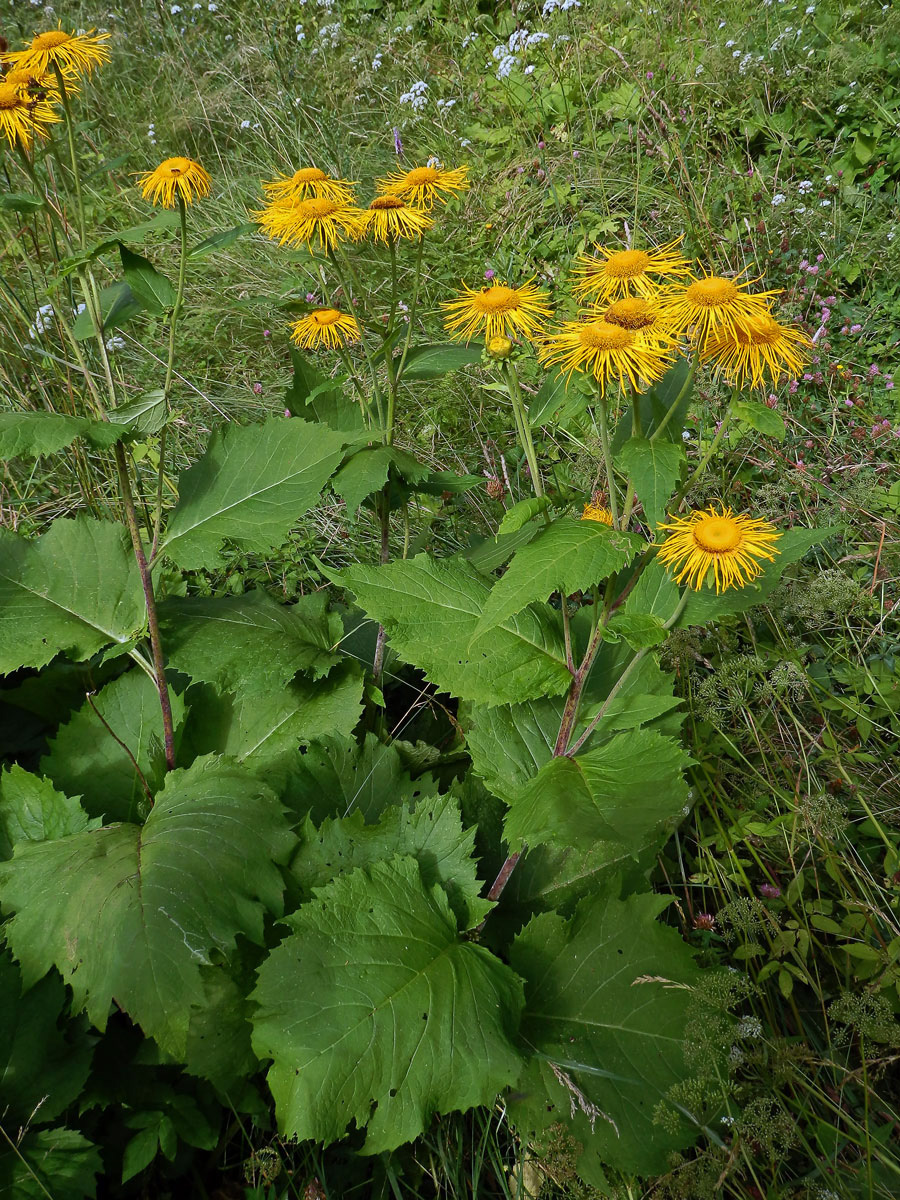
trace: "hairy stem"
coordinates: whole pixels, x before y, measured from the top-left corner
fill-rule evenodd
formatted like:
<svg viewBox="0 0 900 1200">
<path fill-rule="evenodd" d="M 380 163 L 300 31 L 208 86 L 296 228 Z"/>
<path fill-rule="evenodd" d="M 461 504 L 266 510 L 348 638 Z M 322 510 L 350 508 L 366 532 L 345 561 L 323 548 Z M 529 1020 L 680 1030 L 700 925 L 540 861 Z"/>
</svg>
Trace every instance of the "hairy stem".
<svg viewBox="0 0 900 1200">
<path fill-rule="evenodd" d="M 167 771 L 175 767 L 174 732 L 171 704 L 166 678 L 152 578 L 140 534 L 131 488 L 124 448 L 120 442 L 115 445 L 115 458 L 120 488 L 128 527 L 141 579 L 145 602 L 155 677 L 162 713 L 165 755 Z"/>
</svg>

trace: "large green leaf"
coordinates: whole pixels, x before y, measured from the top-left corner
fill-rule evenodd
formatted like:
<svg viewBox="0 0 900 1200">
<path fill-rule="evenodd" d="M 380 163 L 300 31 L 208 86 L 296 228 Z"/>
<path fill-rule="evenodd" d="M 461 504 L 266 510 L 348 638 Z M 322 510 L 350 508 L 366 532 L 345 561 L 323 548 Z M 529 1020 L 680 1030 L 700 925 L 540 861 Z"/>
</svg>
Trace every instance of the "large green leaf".
<svg viewBox="0 0 900 1200">
<path fill-rule="evenodd" d="M 230 425 L 214 433 L 203 457 L 179 478 L 180 497 L 161 543 L 169 556 L 183 568 L 217 568 L 223 561 L 221 546 L 226 539 L 247 551 L 266 552 L 284 543 L 293 524 L 315 503 L 323 486 L 340 461 L 346 438 L 324 426 L 311 424 L 298 419 L 273 418 L 261 424 L 248 426 Z"/>
<path fill-rule="evenodd" d="M 654 895 L 635 895 L 623 901 L 600 896 L 583 903 L 569 923 L 552 912 L 535 917 L 515 941 L 510 963 L 526 979 L 526 1006 L 521 1037 L 534 1056 L 526 1074 L 509 1101 L 509 1118 L 522 1136 L 536 1142 L 552 1127 L 561 1125 L 581 1147 L 578 1170 L 588 1180 L 595 1178 L 601 1163 L 646 1176 L 666 1169 L 669 1152 L 686 1145 L 700 1131 L 686 1123 L 674 1131 L 654 1122 L 654 1110 L 670 1088 L 690 1076 L 683 1053 L 687 1009 L 699 975 L 690 951 L 675 932 L 654 920 L 668 900 Z"/>
<path fill-rule="evenodd" d="M 59 1019 L 66 1004 L 66 990 L 58 975 L 50 974 L 23 994 L 21 973 L 6 951 L 0 955 L 0 1112 L 17 1124 L 50 1122 L 60 1115 L 81 1091 L 90 1068 L 93 1043 L 84 1030 L 72 1029 L 67 1036 L 58 1027 Z"/>
<path fill-rule="evenodd" d="M 48 743 L 48 754 L 41 760 L 41 770 L 66 794 L 81 796 L 84 809 L 92 816 L 102 816 L 107 820 L 135 821 L 147 805 L 144 789 L 131 758 L 120 742 L 127 747 L 152 791 L 161 785 L 166 770 L 161 709 L 158 692 L 154 684 L 142 670 L 135 668 L 109 683 L 87 703 L 82 706 Z M 179 737 L 185 714 L 184 699 L 169 689 L 175 735 Z"/>
<path fill-rule="evenodd" d="M 494 586 L 472 635 L 473 640 L 520 611 L 532 602 L 546 600 L 558 589 L 568 595 L 578 590 L 586 590 L 628 564 L 642 544 L 636 535 L 617 531 L 601 523 L 564 517 L 555 521 L 516 552 L 506 572 Z"/>
<path fill-rule="evenodd" d="M 281 782 L 293 762 L 298 746 L 329 734 L 350 735 L 361 716 L 363 674 L 354 663 L 348 662 L 332 671 L 327 679 L 314 682 L 302 676 L 287 686 L 264 693 L 231 695 L 218 695 L 209 688 L 191 689 L 188 699 L 193 711 L 186 732 L 190 750 L 195 753 L 220 753 L 236 759 L 263 777 Z"/>
<path fill-rule="evenodd" d="M 65 1128 L 28 1131 L 15 1147 L 5 1146 L 0 1152 L 0 1199 L 10 1200 L 82 1200 L 96 1195 L 95 1177 L 103 1170 L 99 1149 L 79 1132 Z"/>
<path fill-rule="evenodd" d="M 23 995 L 20 970 L 5 951 L 0 956 L 0 1111 L 17 1124 L 36 1122 L 41 1124 L 54 1120 L 79 1095 L 89 1071 L 93 1044 L 84 1031 L 73 1030 L 69 1037 L 58 1028 L 58 1021 L 66 1004 L 66 991 L 62 982 L 54 973 L 39 981 Z"/>
<path fill-rule="evenodd" d="M 412 808 L 395 803 L 388 807 L 377 825 L 365 825 L 363 812 L 357 810 L 347 817 L 327 819 L 318 830 L 307 818 L 299 848 L 289 870 L 307 897 L 315 887 L 322 887 L 339 874 L 399 855 L 409 855 L 417 859 L 425 886 L 441 885 L 447 893 L 451 905 L 464 930 L 474 928 L 490 911 L 493 905 L 480 897 L 483 885 L 477 876 L 473 854 L 475 829 L 463 830 L 458 804 L 450 795 L 423 798 Z"/>
<path fill-rule="evenodd" d="M 209 598 L 169 598 L 160 607 L 160 621 L 169 664 L 195 681 L 209 682 L 224 691 L 252 693 L 282 689 L 301 669 L 319 679 L 341 660 L 334 650 L 344 634 L 340 618 L 327 612 L 328 594 L 321 592 L 301 597 L 294 605 L 281 604 L 261 590 L 252 590 L 243 595 Z"/>
<path fill-rule="evenodd" d="M 465 366 L 480 363 L 483 349 L 480 344 L 464 345 L 446 343 L 444 344 L 422 345 L 410 350 L 406 358 L 402 376 L 405 381 L 434 379 Z"/>
<path fill-rule="evenodd" d="M 42 667 L 60 652 L 80 662 L 111 643 L 127 644 L 145 626 L 144 597 L 128 534 L 119 524 L 82 518 L 56 520 L 45 535 L 31 541 L 0 528 L 0 675 L 24 666 Z"/>
<path fill-rule="evenodd" d="M 784 421 L 780 414 L 759 401 L 747 399 L 732 400 L 731 412 L 735 420 L 745 423 L 755 430 L 780 442 L 784 441 L 786 431 Z"/>
<path fill-rule="evenodd" d="M 330 1142 L 343 1137 L 352 1121 L 367 1127 L 366 1152 L 389 1150 L 422 1134 L 432 1115 L 491 1103 L 499 1089 L 516 1081 L 522 1063 L 512 1044 L 522 1005 L 521 981 L 484 947 L 460 939 L 455 918 L 442 887 L 424 885 L 416 859 L 401 857 L 338 877 L 288 919 L 295 932 L 272 953 L 260 969 L 253 1044 L 258 1056 L 274 1060 L 268 1078 L 282 1129 L 288 1136 Z"/>
<path fill-rule="evenodd" d="M 294 844 L 275 794 L 243 769 L 209 757 L 168 775 L 145 825 L 119 824 L 49 842 L 18 844 L 13 860 L 0 865 L 0 891 L 4 913 L 13 913 L 5 934 L 28 987 L 55 966 L 72 989 L 74 1007 L 84 1008 L 93 1024 L 104 1030 L 111 1003 L 117 1003 L 171 1054 L 184 1055 L 192 1009 L 207 1002 L 200 968 L 232 953 L 238 933 L 260 944 L 265 910 L 280 912 L 283 883 L 278 865 L 287 861 Z"/>
<path fill-rule="evenodd" d="M 626 442 L 617 455 L 617 462 L 625 473 L 630 476 L 650 527 L 655 530 L 657 522 L 664 518 L 667 504 L 673 492 L 685 457 L 682 444 L 661 440 L 652 441 L 642 437 L 633 437 Z"/>
<path fill-rule="evenodd" d="M 512 801 L 504 828 L 507 839 L 514 848 L 546 842 L 585 850 L 598 840 L 618 844 L 632 854 L 644 848 L 648 838 L 664 824 L 682 815 L 688 790 L 681 770 L 690 760 L 677 742 L 652 730 L 638 729 L 618 733 L 601 746 L 572 757 L 553 757 Z"/>
<path fill-rule="evenodd" d="M 22 841 L 36 842 L 56 839 L 93 828 L 100 824 L 98 820 L 91 821 L 77 800 L 71 798 L 56 790 L 49 780 L 28 772 L 18 765 L 13 765 L 0 773 L 0 858 L 5 859 L 10 857 L 16 844 Z"/>
<path fill-rule="evenodd" d="M 348 815 L 359 810 L 370 824 L 378 820 L 386 806 L 412 803 L 430 789 L 412 781 L 396 748 L 385 744 L 370 732 L 361 743 L 348 737 L 328 736 L 317 739 L 303 753 L 290 758 L 286 785 L 282 794 L 283 801 L 299 822 L 308 815 L 317 824 L 327 817 Z"/>
<path fill-rule="evenodd" d="M 404 660 L 420 668 L 440 689 L 479 703 L 496 704 L 563 692 L 570 682 L 561 635 L 549 615 L 528 609 L 504 622 L 468 649 L 490 593 L 488 582 L 470 565 L 461 559 L 439 560 L 423 554 L 379 567 L 354 566 L 334 575 L 334 580 L 353 592 L 364 611 L 387 628 L 393 650 Z"/>
<path fill-rule="evenodd" d="M 106 422 L 48 412 L 10 412 L 0 413 L 0 459 L 22 458 L 34 458 L 54 453 L 67 447 L 78 437 L 82 437 L 95 447 L 109 447 L 121 437 L 121 430 Z"/>
</svg>

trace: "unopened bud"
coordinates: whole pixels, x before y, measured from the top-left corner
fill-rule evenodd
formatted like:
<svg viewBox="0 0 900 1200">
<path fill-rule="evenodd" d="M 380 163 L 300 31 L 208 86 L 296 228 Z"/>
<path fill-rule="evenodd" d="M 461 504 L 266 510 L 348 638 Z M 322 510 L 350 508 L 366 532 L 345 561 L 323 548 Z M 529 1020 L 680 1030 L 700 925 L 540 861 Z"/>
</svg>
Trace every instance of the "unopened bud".
<svg viewBox="0 0 900 1200">
<path fill-rule="evenodd" d="M 493 358 L 500 359 L 508 359 L 513 349 L 513 343 L 509 338 L 502 334 L 498 334 L 490 338 L 487 343 L 487 348 L 488 352 Z"/>
</svg>

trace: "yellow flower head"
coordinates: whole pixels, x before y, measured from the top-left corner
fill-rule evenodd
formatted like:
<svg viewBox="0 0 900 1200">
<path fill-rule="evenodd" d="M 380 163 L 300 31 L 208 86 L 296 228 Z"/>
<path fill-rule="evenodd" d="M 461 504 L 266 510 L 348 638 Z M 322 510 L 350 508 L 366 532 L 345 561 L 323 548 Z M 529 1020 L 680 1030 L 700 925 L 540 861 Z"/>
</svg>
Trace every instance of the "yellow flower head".
<svg viewBox="0 0 900 1200">
<path fill-rule="evenodd" d="M 377 197 L 362 214 L 366 230 L 372 232 L 375 241 L 389 242 L 399 238 L 418 239 L 433 225 L 433 220 L 420 209 L 411 206 L 397 196 L 388 195 Z"/>
<path fill-rule="evenodd" d="M 545 338 L 537 354 L 545 365 L 559 364 L 561 373 L 571 375 L 575 370 L 592 374 L 604 393 L 609 382 L 614 379 L 623 387 L 626 381 L 639 389 L 641 382 L 648 385 L 660 379 L 671 362 L 667 346 L 649 341 L 640 334 L 599 318 L 565 322 L 559 330 Z"/>
<path fill-rule="evenodd" d="M 19 69 L 26 70 L 40 77 L 56 66 L 64 76 L 88 75 L 98 66 L 109 61 L 110 55 L 105 43 L 111 35 L 106 33 L 96 35 L 68 33 L 60 28 L 36 35 L 25 50 L 5 53 L 2 60 Z"/>
<path fill-rule="evenodd" d="M 314 242 L 327 253 L 343 238 L 357 238 L 364 232 L 363 215 L 359 209 L 327 197 L 307 197 L 274 201 L 261 212 L 254 214 L 264 232 L 282 245 L 297 246 L 306 245 L 310 253 L 314 253 Z"/>
<path fill-rule="evenodd" d="M 449 169 L 429 165 L 414 168 L 406 172 L 394 173 L 378 181 L 378 185 L 384 194 L 397 196 L 430 210 L 436 200 L 441 203 L 446 203 L 445 197 L 469 189 L 467 166 Z"/>
<path fill-rule="evenodd" d="M 297 170 L 290 176 L 284 176 L 272 181 L 263 183 L 263 189 L 270 200 L 302 199 L 309 197 L 322 197 L 345 204 L 352 204 L 354 199 L 352 190 L 353 184 L 348 181 L 333 178 L 318 167 L 305 167 Z"/>
<path fill-rule="evenodd" d="M 783 374 L 798 375 L 802 370 L 812 345 L 806 335 L 796 327 L 782 325 L 770 316 L 766 315 L 744 328 L 738 327 L 715 336 L 708 342 L 702 361 L 712 361 L 715 370 L 737 385 L 764 386 L 766 372 L 773 383 Z"/>
<path fill-rule="evenodd" d="M 680 329 L 692 329 L 695 343 L 704 354 L 714 338 L 721 335 L 736 335 L 737 330 L 746 331 L 768 314 L 767 297 L 778 295 L 777 290 L 753 294 L 747 291 L 751 281 L 733 280 L 718 276 L 710 275 L 692 281 L 683 291 L 671 292 L 666 298 L 667 309 L 674 324 Z"/>
<path fill-rule="evenodd" d="M 138 181 L 144 199 L 150 199 L 153 204 L 161 203 L 166 208 L 174 208 L 177 194 L 185 204 L 191 204 L 195 197 L 204 198 L 210 194 L 211 179 L 205 169 L 197 163 L 185 157 L 173 157 L 164 161 L 152 171 L 143 174 Z"/>
<path fill-rule="evenodd" d="M 657 277 L 689 277 L 691 273 L 690 263 L 676 250 L 682 239 L 678 238 L 662 246 L 645 250 L 641 249 L 615 250 L 601 246 L 594 247 L 601 257 L 579 256 L 575 269 L 576 281 L 574 287 L 575 295 L 600 303 L 624 296 L 654 296 L 659 288 Z"/>
<path fill-rule="evenodd" d="M 595 312 L 597 317 L 610 323 L 639 334 L 650 341 L 659 340 L 670 345 L 675 343 L 677 330 L 671 313 L 665 302 L 658 297 L 633 296 L 620 298 L 607 306 L 597 306 Z"/>
<path fill-rule="evenodd" d="M 0 134 L 4 135 L 12 148 L 17 142 L 26 148 L 30 147 L 33 137 L 47 137 L 46 125 L 61 120 L 49 102 L 32 100 L 24 97 L 16 86 L 3 80 L 0 84 Z"/>
<path fill-rule="evenodd" d="M 360 332 L 356 318 L 351 314 L 347 314 L 333 308 L 319 308 L 305 315 L 291 325 L 291 340 L 303 349 L 339 349 L 351 343 L 359 340 Z"/>
<path fill-rule="evenodd" d="M 591 502 L 584 505 L 583 511 L 581 519 L 601 523 L 611 527 L 613 524 L 613 517 L 611 511 L 605 507 Z"/>
<path fill-rule="evenodd" d="M 659 560 L 672 569 L 677 583 L 684 581 L 695 591 L 701 588 L 708 573 L 712 568 L 717 593 L 732 587 L 742 587 L 762 574 L 761 560 L 774 561 L 774 555 L 781 552 L 774 546 L 781 535 L 770 522 L 743 514 L 734 515 L 729 507 L 713 505 L 705 510 L 694 510 L 685 517 L 671 516 L 669 523 L 660 523 L 658 527 L 670 534 L 658 549 Z"/>
<path fill-rule="evenodd" d="M 59 103 L 60 97 L 55 77 L 49 74 L 38 75 L 31 71 L 19 68 L 9 69 L 0 79 L 0 82 L 7 84 L 15 88 L 23 99 L 33 102 L 45 100 L 49 103 Z M 69 92 L 77 90 L 77 85 L 72 81 L 67 81 Z"/>
<path fill-rule="evenodd" d="M 500 335 L 529 338 L 541 333 L 544 320 L 552 315 L 552 311 L 547 302 L 547 293 L 534 286 L 531 280 L 516 288 L 497 283 L 476 291 L 463 284 L 463 294 L 455 300 L 441 302 L 446 313 L 445 324 L 452 337 L 469 342 L 477 333 L 483 333 L 487 340 Z"/>
</svg>

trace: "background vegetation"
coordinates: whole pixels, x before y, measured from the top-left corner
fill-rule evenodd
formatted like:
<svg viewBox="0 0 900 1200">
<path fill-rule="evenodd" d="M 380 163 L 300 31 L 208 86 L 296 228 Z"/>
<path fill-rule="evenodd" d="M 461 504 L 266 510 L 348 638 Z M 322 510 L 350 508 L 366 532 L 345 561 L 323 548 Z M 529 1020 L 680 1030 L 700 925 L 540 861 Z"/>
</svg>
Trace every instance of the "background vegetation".
<svg viewBox="0 0 900 1200">
<path fill-rule="evenodd" d="M 692 807 L 652 870 L 656 890 L 674 898 L 665 918 L 701 953 L 701 963 L 734 968 L 726 1109 L 711 1137 L 660 1175 L 612 1179 L 616 1197 L 819 1200 L 900 1193 L 900 1032 L 898 623 L 893 610 L 900 570 L 897 400 L 900 246 L 898 239 L 900 14 L 878 3 L 646 4 L 482 4 L 437 0 L 408 8 L 358 0 L 273 4 L 260 0 L 59 8 L 18 1 L 5 7 L 1 32 L 12 44 L 56 23 L 112 31 L 113 62 L 80 100 L 89 223 L 102 234 L 148 221 L 133 176 L 171 154 L 189 154 L 212 173 L 213 197 L 192 213 L 198 235 L 213 238 L 191 264 L 176 387 L 175 466 L 193 461 L 212 426 L 282 412 L 291 372 L 286 326 L 299 301 L 322 290 L 306 252 L 278 252 L 251 228 L 261 180 L 310 161 L 367 183 L 401 164 L 468 161 L 476 186 L 441 219 L 455 235 L 426 244 L 425 328 L 438 332 L 437 302 L 486 273 L 559 287 L 571 256 L 591 242 L 664 241 L 683 233 L 687 253 L 784 289 L 783 309 L 817 338 L 809 372 L 769 398 L 788 430 L 783 442 L 740 429 L 692 498 L 720 497 L 786 525 L 830 527 L 835 532 L 759 610 L 675 634 L 665 652 L 685 706 Z M 414 1146 L 370 1159 L 280 1141 L 267 1114 L 236 1106 L 222 1125 L 211 1096 L 136 1052 L 123 1022 L 119 1044 L 106 1039 L 74 1122 L 111 1149 L 99 1195 L 342 1196 L 588 1195 L 564 1143 L 521 1152 L 499 1108 L 441 1120 Z M 527 493 L 507 425 L 476 367 L 408 390 L 397 439 L 439 470 L 484 477 L 484 489 L 418 498 L 413 545 L 445 555 L 496 529 L 505 507 Z M 0 332 L 0 400 L 14 408 L 65 410 L 70 373 L 42 327 L 42 295 L 27 292 L 32 271 L 57 286 L 21 211 L 0 208 L 3 268 Z M 177 587 L 220 596 L 261 584 L 284 600 L 322 588 L 328 568 L 378 559 L 376 516 L 332 502 L 318 507 L 275 558 L 233 554 L 225 569 L 195 572 Z M 100 454 L 84 448 L 32 467 L 5 463 L 0 499 L 5 527 L 37 533 L 55 517 L 114 506 L 115 480 Z M 113 359 L 124 394 L 158 386 L 164 339 L 155 317 L 140 317 L 119 329 Z M 542 449 L 555 460 L 557 481 L 588 495 L 597 484 L 598 441 L 573 412 Z M 1 693 L 4 753 L 38 758 L 48 722 L 17 679 Z M 122 1157 L 138 1129 L 174 1128 L 178 1147 L 120 1188 Z M 395 700 L 388 708 L 411 762 L 437 720 L 427 697 L 411 708 Z M 716 388 L 702 384 L 684 426 L 689 453 L 708 442 Z M 143 251 L 170 273 L 175 227 L 149 234 Z M 156 440 L 130 447 L 148 495 L 154 491 Z M 698 1020 L 693 1033 L 699 1062 L 712 1031 Z M 23 191 L 12 159 L 3 165 L 7 192 Z M 2 1123 L 13 1156 L 18 1119 Z M 56 720 L 76 702 L 61 692 Z M 101 1107 L 115 1093 L 118 1117 Z"/>
</svg>

